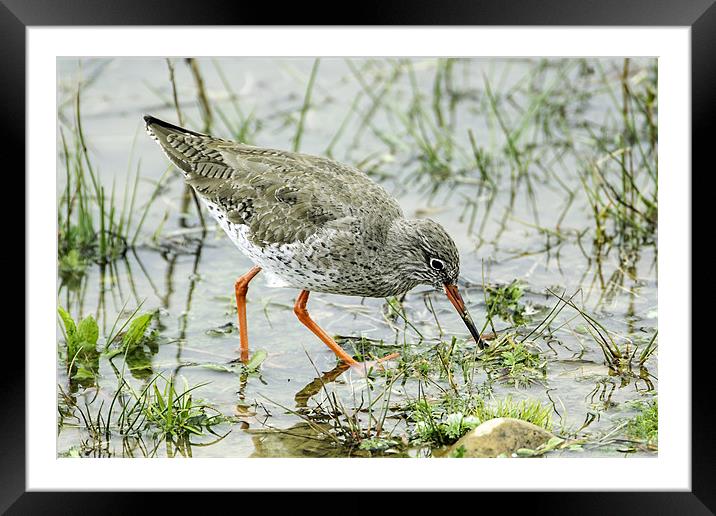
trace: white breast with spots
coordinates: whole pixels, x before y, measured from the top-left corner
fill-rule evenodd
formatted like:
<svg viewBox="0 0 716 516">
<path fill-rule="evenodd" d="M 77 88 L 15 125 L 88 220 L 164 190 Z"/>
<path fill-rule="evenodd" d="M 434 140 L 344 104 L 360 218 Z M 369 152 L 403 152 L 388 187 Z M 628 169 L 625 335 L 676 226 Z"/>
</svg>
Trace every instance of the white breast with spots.
<svg viewBox="0 0 716 516">
<path fill-rule="evenodd" d="M 329 291 L 334 287 L 332 278 L 338 279 L 339 275 L 334 271 L 318 265 L 317 255 L 321 253 L 310 237 L 306 242 L 277 245 L 273 244 L 262 246 L 255 245 L 248 237 L 249 228 L 245 225 L 230 222 L 225 213 L 220 207 L 206 199 L 202 199 L 208 210 L 238 249 L 249 258 L 265 272 L 268 286 L 273 287 L 290 287 L 318 291 Z"/>
</svg>

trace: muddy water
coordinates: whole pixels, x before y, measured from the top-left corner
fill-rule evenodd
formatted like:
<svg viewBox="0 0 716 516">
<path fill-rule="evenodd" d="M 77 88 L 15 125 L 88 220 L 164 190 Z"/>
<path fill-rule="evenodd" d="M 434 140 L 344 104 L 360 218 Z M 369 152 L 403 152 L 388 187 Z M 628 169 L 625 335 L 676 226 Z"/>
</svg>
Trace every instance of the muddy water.
<svg viewBox="0 0 716 516">
<path fill-rule="evenodd" d="M 321 60 L 300 150 L 324 155 L 334 139 L 334 158 L 364 167 L 397 196 L 407 216 L 429 216 L 444 225 L 459 246 L 464 295 L 474 319 L 482 325 L 486 310 L 481 284 L 508 283 L 518 277 L 526 287 L 525 301 L 543 314 L 557 302 L 546 290 L 579 294 L 574 299 L 615 335 L 641 342 L 650 339 L 657 327 L 656 253 L 653 247 L 642 248 L 633 270 L 625 272 L 616 251 L 597 261 L 588 236 L 580 243 L 574 235 L 561 239 L 539 229 L 544 228 L 579 231 L 590 226 L 592 219 L 574 169 L 581 165 L 568 158 L 547 163 L 576 194 L 570 202 L 561 187 L 534 165 L 531 197 L 523 184 L 513 188 L 512 168 L 502 151 L 504 140 L 487 103 L 483 76 L 503 101 L 508 119 L 511 105 L 528 106 L 531 99 L 527 80 L 542 64 L 527 60 L 476 60 L 454 67 L 455 88 L 465 93 L 447 124 L 454 123 L 453 138 L 466 151 L 456 151 L 455 169 L 464 168 L 470 148 L 467 129 L 473 130 L 478 145 L 494 156 L 495 190 L 479 188 L 474 165 L 456 181 L 436 182 L 419 173 L 423 162 L 397 113 L 407 113 L 415 99 L 415 87 L 421 93 L 423 110 L 431 111 L 436 61 L 418 59 L 388 86 L 395 62 L 353 60 L 365 82 L 363 86 L 343 59 Z M 203 233 L 192 205 L 182 214 L 183 184 L 172 171 L 149 211 L 135 248 L 109 267 L 91 266 L 79 286 L 59 285 L 58 302 L 74 316 L 95 314 L 105 335 L 120 312 L 128 316 L 141 302 L 144 310 L 160 309 L 160 344 L 156 353 L 146 352 L 152 369 L 124 374 L 139 389 L 153 372 L 179 373 L 191 385 L 206 383 L 195 394 L 225 414 L 239 416 L 236 423 L 223 425 L 216 432 L 229 435 L 212 445 L 191 447 L 191 456 L 237 457 L 269 455 L 330 456 L 336 452 L 312 439 L 302 439 L 302 419 L 284 408 L 297 409 L 297 394 L 336 364 L 333 354 L 296 320 L 291 310 L 296 290 L 268 288 L 260 274 L 252 283 L 247 300 L 251 347 L 269 352 L 258 374 L 247 377 L 218 369 L 237 357 L 238 339 L 232 282 L 252 265 L 211 222 Z M 168 163 L 143 129 L 141 115 L 147 113 L 176 122 L 166 62 L 162 59 L 58 60 L 58 101 L 61 124 L 72 120 L 72 97 L 79 75 L 86 80 L 82 96 L 83 127 L 95 165 L 105 185 L 122 184 L 128 170 L 141 169 L 136 212 L 141 212 Z M 518 388 L 494 383 L 494 397 L 532 398 L 555 403 L 554 421 L 564 429 L 598 441 L 634 411 L 627 402 L 656 394 L 656 356 L 648 362 L 649 381 L 611 376 L 601 351 L 573 310 L 565 309 L 553 339 L 538 340 L 547 361 L 547 375 L 541 382 Z M 213 134 L 231 138 L 241 118 L 250 116 L 248 142 L 267 147 L 290 149 L 313 59 L 199 59 L 199 64 L 213 109 Z M 409 293 L 404 300 L 405 312 L 415 329 L 385 318 L 385 300 L 313 294 L 310 305 L 311 315 L 333 335 L 358 336 L 385 341 L 384 351 L 427 352 L 442 338 L 466 337 L 466 329 L 444 296 L 425 287 Z M 614 115 L 615 105 L 603 86 L 578 79 L 579 65 L 545 70 L 542 90 L 560 91 L 559 70 L 591 92 L 574 116 L 584 120 L 603 121 Z M 119 356 L 111 362 L 101 359 L 98 387 L 70 389 L 64 366 L 58 358 L 58 385 L 80 399 L 110 402 L 117 384 L 114 367 L 123 369 Z M 177 91 L 187 126 L 202 131 L 202 119 L 193 78 L 184 62 L 176 61 Z M 376 378 L 371 390 L 362 378 L 348 372 L 330 385 L 348 407 L 370 392 L 379 392 L 386 379 Z M 67 424 L 58 431 L 59 455 L 79 446 L 86 433 Z M 111 456 L 143 455 L 142 446 L 128 447 L 115 437 L 107 446 Z M 393 386 L 391 404 L 416 398 L 416 383 Z M 620 60 L 600 62 L 616 91 Z M 617 447 L 593 446 L 578 454 L 621 456 Z M 58 198 L 65 182 L 62 160 L 58 159 Z M 153 452 L 160 457 L 174 452 L 164 443 Z M 216 437 L 194 438 L 195 443 L 212 442 Z M 282 429 L 288 433 L 261 433 L 267 429 Z M 497 329 L 510 326 L 496 318 Z"/>
</svg>

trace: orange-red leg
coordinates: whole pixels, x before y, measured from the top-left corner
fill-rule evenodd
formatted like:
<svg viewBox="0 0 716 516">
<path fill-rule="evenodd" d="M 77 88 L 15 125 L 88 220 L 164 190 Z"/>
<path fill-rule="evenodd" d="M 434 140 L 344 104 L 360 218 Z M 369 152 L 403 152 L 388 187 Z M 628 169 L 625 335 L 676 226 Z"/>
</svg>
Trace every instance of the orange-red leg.
<svg viewBox="0 0 716 516">
<path fill-rule="evenodd" d="M 294 312 L 301 323 L 305 325 L 310 330 L 339 357 L 338 358 L 349 365 L 356 365 L 359 363 L 349 355 L 321 328 L 311 319 L 306 306 L 309 295 L 309 291 L 303 289 L 296 300 L 294 307 Z"/>
<path fill-rule="evenodd" d="M 335 353 L 337 357 L 345 363 L 353 367 L 360 367 L 362 364 L 354 359 L 349 355 L 321 328 L 312 320 L 306 307 L 309 295 L 309 291 L 303 289 L 297 298 L 294 307 L 294 311 L 300 322 L 306 326 L 310 330 L 325 344 Z M 377 361 L 380 362 L 398 357 L 398 354 L 392 354 Z"/>
<path fill-rule="evenodd" d="M 246 312 L 246 297 L 249 282 L 260 272 L 261 268 L 255 265 L 244 275 L 237 279 L 235 286 L 235 291 L 238 319 L 240 338 L 240 358 L 243 363 L 248 362 L 249 357 L 248 338 Z"/>
</svg>

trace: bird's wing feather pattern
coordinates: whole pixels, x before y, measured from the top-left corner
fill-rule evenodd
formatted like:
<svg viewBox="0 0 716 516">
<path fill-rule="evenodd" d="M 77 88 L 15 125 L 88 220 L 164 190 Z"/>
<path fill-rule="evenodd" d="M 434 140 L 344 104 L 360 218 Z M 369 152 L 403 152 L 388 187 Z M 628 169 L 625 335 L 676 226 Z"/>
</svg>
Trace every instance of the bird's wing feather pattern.
<svg viewBox="0 0 716 516">
<path fill-rule="evenodd" d="M 363 233 L 371 231 L 386 231 L 391 220 L 402 215 L 399 205 L 387 192 L 361 171 L 329 159 L 301 154 L 249 146 L 201 135 L 175 132 L 168 134 L 160 143 L 171 160 L 184 171 L 187 182 L 202 196 L 223 209 L 231 222 L 248 226 L 250 239 L 257 245 L 286 244 L 301 241 L 322 230 L 333 229 L 341 232 L 357 224 Z M 376 213 L 381 220 L 375 221 Z"/>
</svg>

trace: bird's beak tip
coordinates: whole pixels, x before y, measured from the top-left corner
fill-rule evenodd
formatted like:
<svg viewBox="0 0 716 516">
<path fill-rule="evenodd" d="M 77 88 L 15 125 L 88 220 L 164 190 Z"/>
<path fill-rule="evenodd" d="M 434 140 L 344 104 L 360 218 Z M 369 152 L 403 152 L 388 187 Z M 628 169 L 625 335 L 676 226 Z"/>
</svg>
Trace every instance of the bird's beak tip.
<svg viewBox="0 0 716 516">
<path fill-rule="evenodd" d="M 460 315 L 474 339 L 480 348 L 484 348 L 485 344 L 471 317 L 459 292 L 456 284 L 449 284 L 445 283 L 445 289 L 446 295 Z"/>
</svg>

